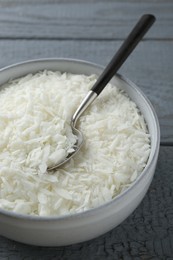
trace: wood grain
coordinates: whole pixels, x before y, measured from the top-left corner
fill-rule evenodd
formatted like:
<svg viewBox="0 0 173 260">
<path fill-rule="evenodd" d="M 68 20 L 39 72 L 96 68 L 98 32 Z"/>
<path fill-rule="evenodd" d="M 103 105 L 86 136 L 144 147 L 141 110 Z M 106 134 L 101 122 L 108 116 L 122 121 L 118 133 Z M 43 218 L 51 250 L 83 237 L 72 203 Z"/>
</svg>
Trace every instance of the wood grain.
<svg viewBox="0 0 173 260">
<path fill-rule="evenodd" d="M 157 168 L 154 178 L 147 194 L 140 205 L 121 225 L 104 235 L 96 239 L 83 243 L 71 246 L 51 248 L 29 246 L 12 241 L 0 236 L 0 259 L 16 260 L 20 259 L 37 260 L 59 259 L 72 260 L 80 259 L 85 260 L 115 259 L 139 260 L 143 259 L 147 260 L 152 259 L 158 260 L 159 259 L 172 259 L 173 253 L 173 209 L 172 205 L 173 183 L 173 162 L 172 158 L 173 152 L 173 147 L 161 147 Z"/>
<path fill-rule="evenodd" d="M 148 33 L 146 37 L 148 39 L 167 39 L 171 40 L 173 37 L 172 33 L 173 23 L 172 15 L 173 11 L 173 1 L 161 1 L 158 5 L 158 1 L 146 2 L 130 1 L 98 1 L 90 2 L 84 1 L 80 2 L 69 1 L 64 3 L 63 1 L 36 1 L 0 1 L 0 38 L 17 39 L 49 39 L 76 39 L 80 40 L 91 39 L 110 39 L 124 39 L 129 31 L 143 13 L 152 13 L 157 16 L 157 21 L 153 27 Z"/>
</svg>

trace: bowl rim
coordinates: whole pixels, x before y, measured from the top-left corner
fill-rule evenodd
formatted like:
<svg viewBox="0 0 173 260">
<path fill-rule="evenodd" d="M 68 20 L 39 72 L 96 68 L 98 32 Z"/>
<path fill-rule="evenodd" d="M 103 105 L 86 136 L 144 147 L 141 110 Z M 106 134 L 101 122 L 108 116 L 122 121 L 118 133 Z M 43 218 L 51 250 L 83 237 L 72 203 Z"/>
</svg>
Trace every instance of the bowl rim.
<svg viewBox="0 0 173 260">
<path fill-rule="evenodd" d="M 160 144 L 160 129 L 158 117 L 152 104 L 148 98 L 138 86 L 130 80 L 124 76 L 116 72 L 115 77 L 123 81 L 136 91 L 141 97 L 144 101 L 146 106 L 148 106 L 154 121 L 156 128 L 156 140 L 153 154 L 150 160 L 144 169 L 136 179 L 136 180 L 131 183 L 128 188 L 121 192 L 113 199 L 101 205 L 94 208 L 89 209 L 85 211 L 81 212 L 58 216 L 54 215 L 50 216 L 45 216 L 33 215 L 23 214 L 7 210 L 0 208 L 0 216 L 9 217 L 15 219 L 30 221 L 40 222 L 59 221 L 65 221 L 92 216 L 96 211 L 102 211 L 123 199 L 129 192 L 135 188 L 150 171 L 149 170 L 158 156 Z M 61 58 L 47 58 L 35 59 L 27 60 L 9 65 L 4 67 L 0 69 L 0 73 L 13 68 L 33 63 L 54 62 L 63 62 L 76 63 L 90 66 L 94 68 L 103 70 L 104 66 L 92 62 L 79 59 L 67 58 L 59 57 Z"/>
</svg>

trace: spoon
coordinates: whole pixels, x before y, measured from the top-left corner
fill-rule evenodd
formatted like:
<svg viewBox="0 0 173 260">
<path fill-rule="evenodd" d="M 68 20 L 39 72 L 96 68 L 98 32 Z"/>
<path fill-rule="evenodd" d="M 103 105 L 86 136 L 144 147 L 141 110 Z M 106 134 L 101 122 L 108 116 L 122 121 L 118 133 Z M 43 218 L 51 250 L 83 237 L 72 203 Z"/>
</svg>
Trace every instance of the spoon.
<svg viewBox="0 0 173 260">
<path fill-rule="evenodd" d="M 74 151 L 67 156 L 64 160 L 57 164 L 53 166 L 48 168 L 48 171 L 53 170 L 64 164 L 72 158 L 80 149 L 83 143 L 83 134 L 75 127 L 78 119 L 81 115 L 88 107 L 98 96 L 102 91 L 118 70 L 124 62 L 140 41 L 148 30 L 152 25 L 154 23 L 155 19 L 154 15 L 148 14 L 144 14 L 140 19 L 132 30 L 128 37 L 126 39 L 123 43 L 118 51 L 104 70 L 94 85 L 83 100 L 72 117 L 71 122 L 71 126 L 73 134 L 77 136 L 77 141 L 74 147 Z"/>
</svg>

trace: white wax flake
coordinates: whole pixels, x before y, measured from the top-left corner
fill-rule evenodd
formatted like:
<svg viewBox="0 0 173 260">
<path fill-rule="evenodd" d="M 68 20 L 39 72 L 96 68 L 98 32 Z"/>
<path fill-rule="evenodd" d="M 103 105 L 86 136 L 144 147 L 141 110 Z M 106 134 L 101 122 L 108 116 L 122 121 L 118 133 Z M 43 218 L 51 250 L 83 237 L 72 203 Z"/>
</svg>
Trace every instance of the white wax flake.
<svg viewBox="0 0 173 260">
<path fill-rule="evenodd" d="M 61 162 L 67 157 L 67 154 L 65 150 L 64 149 L 60 149 L 56 151 L 51 154 L 48 158 L 48 165 L 49 167 L 60 163 Z"/>
</svg>

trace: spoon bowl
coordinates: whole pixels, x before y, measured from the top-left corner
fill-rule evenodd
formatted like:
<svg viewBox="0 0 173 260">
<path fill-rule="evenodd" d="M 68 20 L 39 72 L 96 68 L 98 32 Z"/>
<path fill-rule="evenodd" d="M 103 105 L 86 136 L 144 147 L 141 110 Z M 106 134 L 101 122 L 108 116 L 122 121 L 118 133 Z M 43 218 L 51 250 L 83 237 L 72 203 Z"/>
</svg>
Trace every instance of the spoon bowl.
<svg viewBox="0 0 173 260">
<path fill-rule="evenodd" d="M 62 165 L 66 163 L 76 155 L 81 148 L 84 140 L 82 132 L 80 131 L 76 128 L 75 127 L 73 123 L 71 121 L 71 126 L 72 132 L 77 138 L 77 140 L 73 148 L 74 149 L 73 152 L 69 153 L 67 157 L 61 162 L 59 164 L 48 168 L 49 171 L 51 171 Z"/>
</svg>

